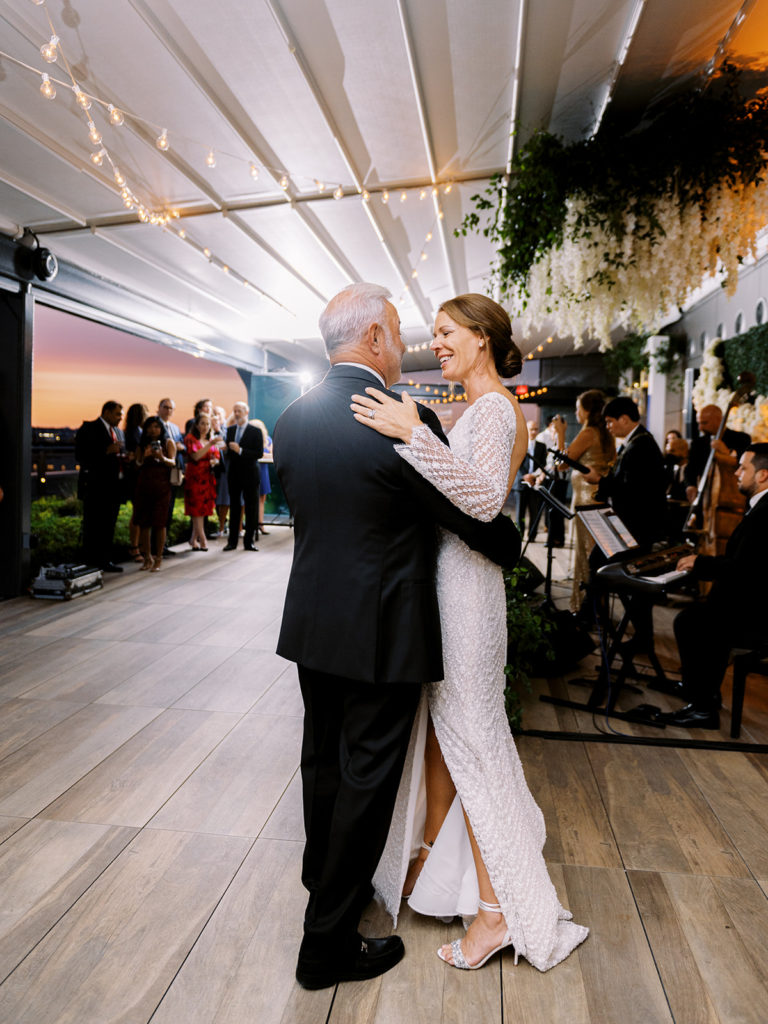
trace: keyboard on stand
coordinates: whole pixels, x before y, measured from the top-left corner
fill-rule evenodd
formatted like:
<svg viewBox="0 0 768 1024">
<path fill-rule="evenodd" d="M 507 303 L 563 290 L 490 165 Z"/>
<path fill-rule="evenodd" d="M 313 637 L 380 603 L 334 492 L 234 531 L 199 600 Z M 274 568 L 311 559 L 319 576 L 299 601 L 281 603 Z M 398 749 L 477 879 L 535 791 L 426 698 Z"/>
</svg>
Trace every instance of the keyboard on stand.
<svg viewBox="0 0 768 1024">
<path fill-rule="evenodd" d="M 693 553 L 688 545 L 683 544 L 665 548 L 631 560 L 622 565 L 628 575 L 635 578 L 652 580 L 659 583 L 667 583 L 684 577 L 688 574 L 683 571 L 677 571 L 676 566 L 680 559 Z"/>
</svg>

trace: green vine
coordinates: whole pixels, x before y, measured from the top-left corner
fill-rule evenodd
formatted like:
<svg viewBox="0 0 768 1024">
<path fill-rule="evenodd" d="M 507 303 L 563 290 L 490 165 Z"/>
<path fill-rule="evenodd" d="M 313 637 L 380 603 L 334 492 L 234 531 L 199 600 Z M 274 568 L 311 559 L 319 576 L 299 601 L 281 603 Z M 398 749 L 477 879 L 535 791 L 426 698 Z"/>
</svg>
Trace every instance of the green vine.
<svg viewBox="0 0 768 1024">
<path fill-rule="evenodd" d="M 633 380 L 638 380 L 643 372 L 647 372 L 652 366 L 659 372 L 667 375 L 667 388 L 674 391 L 681 389 L 683 380 L 683 358 L 686 348 L 686 337 L 680 335 L 670 336 L 660 343 L 653 355 L 647 351 L 648 334 L 630 333 L 603 354 L 604 363 L 608 372 L 616 377 L 631 376 Z"/>
<path fill-rule="evenodd" d="M 508 662 L 506 666 L 505 708 L 512 731 L 518 731 L 522 726 L 522 694 L 531 692 L 530 678 L 535 668 L 543 660 L 554 660 L 554 652 L 550 636 L 555 626 L 542 608 L 542 598 L 529 595 L 526 583 L 527 571 L 523 565 L 504 573 L 507 608 Z"/>
<path fill-rule="evenodd" d="M 756 394 L 768 394 L 768 324 L 754 327 L 742 334 L 726 340 L 723 344 L 721 356 L 727 373 L 728 383 L 732 387 L 742 371 L 750 371 L 756 375 Z"/>
<path fill-rule="evenodd" d="M 471 197 L 475 205 L 455 233 L 481 232 L 495 245 L 494 279 L 502 294 L 527 306 L 529 272 L 547 251 L 562 244 L 568 197 L 579 197 L 585 204 L 574 230 L 574 238 L 588 241 L 599 228 L 620 241 L 630 229 L 632 236 L 657 244 L 664 232 L 656 214 L 658 200 L 672 197 L 679 206 L 696 203 L 706 215 L 707 198 L 716 186 L 731 188 L 763 181 L 768 160 L 768 94 L 744 99 L 741 72 L 732 65 L 725 65 L 706 87 L 676 95 L 642 124 L 628 129 L 617 121 L 606 120 L 595 137 L 571 143 L 543 131 L 536 134 L 517 152 L 508 177 L 495 175 L 485 192 Z M 605 254 L 603 265 L 584 285 L 587 291 L 590 282 L 614 286 L 616 271 L 634 266 L 631 247 Z"/>
</svg>

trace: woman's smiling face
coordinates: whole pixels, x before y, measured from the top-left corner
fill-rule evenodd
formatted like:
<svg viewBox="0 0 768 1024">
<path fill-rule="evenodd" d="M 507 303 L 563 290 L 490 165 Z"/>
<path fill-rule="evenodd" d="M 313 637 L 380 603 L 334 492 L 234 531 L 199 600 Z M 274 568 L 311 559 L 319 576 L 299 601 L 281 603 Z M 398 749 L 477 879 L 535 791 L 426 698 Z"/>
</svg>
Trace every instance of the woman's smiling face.
<svg viewBox="0 0 768 1024">
<path fill-rule="evenodd" d="M 433 340 L 430 346 L 440 364 L 443 377 L 450 381 L 460 381 L 465 379 L 472 370 L 487 359 L 487 348 L 481 336 L 470 329 L 460 325 L 444 312 L 440 311 L 436 317 Z"/>
</svg>

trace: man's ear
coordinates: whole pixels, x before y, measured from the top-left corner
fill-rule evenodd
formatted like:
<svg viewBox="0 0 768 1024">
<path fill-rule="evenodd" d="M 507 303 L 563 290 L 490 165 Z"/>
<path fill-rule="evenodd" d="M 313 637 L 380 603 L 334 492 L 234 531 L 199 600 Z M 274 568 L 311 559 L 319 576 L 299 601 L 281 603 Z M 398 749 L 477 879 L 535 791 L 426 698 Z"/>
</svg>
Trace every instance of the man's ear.
<svg viewBox="0 0 768 1024">
<path fill-rule="evenodd" d="M 371 352 L 378 354 L 380 348 L 380 344 L 378 340 L 378 334 L 379 324 L 376 322 L 371 323 L 366 331 L 364 338 L 365 343 Z"/>
</svg>

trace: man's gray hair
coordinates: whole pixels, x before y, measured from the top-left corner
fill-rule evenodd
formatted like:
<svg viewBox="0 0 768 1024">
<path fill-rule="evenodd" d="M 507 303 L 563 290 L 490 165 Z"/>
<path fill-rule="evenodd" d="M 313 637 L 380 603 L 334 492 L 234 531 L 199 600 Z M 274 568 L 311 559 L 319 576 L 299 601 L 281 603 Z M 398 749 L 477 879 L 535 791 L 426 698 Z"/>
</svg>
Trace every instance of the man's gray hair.
<svg viewBox="0 0 768 1024">
<path fill-rule="evenodd" d="M 385 287 L 370 283 L 358 283 L 348 286 L 332 298 L 319 318 L 320 331 L 329 357 L 339 350 L 352 346 L 360 340 L 372 322 L 383 323 L 386 315 L 386 303 L 391 293 Z"/>
</svg>

